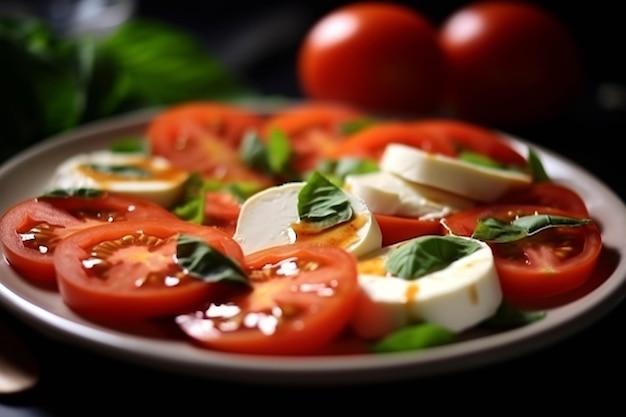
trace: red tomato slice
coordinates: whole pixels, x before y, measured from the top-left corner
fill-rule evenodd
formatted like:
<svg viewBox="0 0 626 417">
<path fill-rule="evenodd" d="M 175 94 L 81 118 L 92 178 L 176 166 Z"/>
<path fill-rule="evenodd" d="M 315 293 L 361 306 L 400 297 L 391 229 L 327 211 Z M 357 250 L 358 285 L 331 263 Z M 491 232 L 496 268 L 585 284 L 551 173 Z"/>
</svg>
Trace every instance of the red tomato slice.
<svg viewBox="0 0 626 417">
<path fill-rule="evenodd" d="M 423 119 L 411 123 L 412 128 L 421 134 L 429 138 L 433 141 L 441 141 L 448 142 L 455 150 L 455 155 L 464 150 L 474 152 L 486 156 L 507 166 L 515 166 L 526 169 L 527 163 L 526 159 L 515 150 L 499 133 L 476 124 L 452 119 Z"/>
<path fill-rule="evenodd" d="M 218 228 L 232 236 L 235 231 L 238 218 L 241 208 L 241 203 L 231 194 L 225 191 L 210 191 L 206 193 L 205 202 L 205 218 L 204 223 Z"/>
<path fill-rule="evenodd" d="M 399 122 L 382 122 L 357 132 L 351 135 L 338 145 L 329 155 L 334 158 L 351 157 L 368 159 L 379 161 L 387 145 L 391 143 L 399 143 L 419 148 L 427 152 L 437 153 L 449 156 L 456 156 L 455 148 L 449 143 L 439 138 L 424 134 L 413 128 L 409 123 Z"/>
<path fill-rule="evenodd" d="M 359 296 L 356 261 L 352 255 L 337 247 L 298 243 L 270 248 L 246 256 L 245 264 L 249 272 L 252 285 L 252 291 L 237 293 L 211 304 L 204 310 L 178 316 L 176 321 L 183 331 L 199 344 L 213 349 L 230 352 L 275 355 L 301 355 L 318 353 L 329 345 L 344 329 L 353 313 Z"/>
<path fill-rule="evenodd" d="M 269 178 L 243 165 L 240 161 L 238 146 L 247 130 L 260 130 L 264 119 L 256 113 L 225 104 L 209 102 L 191 102 L 169 108 L 155 117 L 147 128 L 146 133 L 152 153 L 167 158 L 177 167 L 202 174 L 206 178 L 218 179 L 226 181 L 257 181 L 261 184 L 270 184 Z"/>
<path fill-rule="evenodd" d="M 41 284 L 56 284 L 56 279 L 53 264 L 53 255 L 59 242 L 68 236 L 84 228 L 106 223 L 147 219 L 176 219 L 176 216 L 157 204 L 144 200 L 110 194 L 104 194 L 93 198 L 69 197 L 47 197 L 33 198 L 17 203 L 6 211 L 0 220 L 0 236 L 7 261 L 22 276 Z"/>
<path fill-rule="evenodd" d="M 318 164 L 346 135 L 342 127 L 351 122 L 356 122 L 369 118 L 366 114 L 352 107 L 335 103 L 319 102 L 308 102 L 301 104 L 295 105 L 277 113 L 269 118 L 264 126 L 262 136 L 267 139 L 272 129 L 277 129 L 289 137 L 294 156 L 292 166 L 296 172 L 302 174 L 315 169 Z"/>
<path fill-rule="evenodd" d="M 599 228 L 593 223 L 584 226 L 552 228 L 523 239 L 509 243 L 489 243 L 494 253 L 496 267 L 505 299 L 513 303 L 531 302 L 570 291 L 580 286 L 590 278 L 595 268 L 602 249 L 602 240 Z M 456 235 L 471 236 L 478 220 L 487 217 L 493 217 L 510 222 L 515 216 L 535 214 L 551 214 L 572 217 L 572 213 L 546 206 L 532 205 L 494 205 L 478 207 L 459 212 L 442 219 L 443 226 Z"/>
<path fill-rule="evenodd" d="M 230 236 L 213 227 L 197 225 L 179 220 L 167 220 L 163 219 L 113 223 L 96 226 L 78 231 L 60 242 L 54 256 L 54 264 L 61 296 L 67 305 L 80 314 L 92 319 L 105 322 L 131 321 L 169 316 L 195 309 L 216 291 L 217 284 L 208 283 L 192 277 L 176 263 L 176 239 L 181 234 L 189 234 L 202 240 L 239 264 L 243 265 L 243 254 L 241 248 Z"/>
<path fill-rule="evenodd" d="M 415 237 L 425 235 L 442 234 L 443 231 L 439 220 L 427 220 L 379 214 L 374 214 L 382 233 L 382 246 L 386 246 Z"/>
<path fill-rule="evenodd" d="M 580 195 L 572 189 L 563 185 L 552 182 L 543 182 L 539 183 L 532 183 L 528 188 L 516 190 L 501 197 L 495 204 L 524 204 L 548 206 L 566 211 L 576 216 L 583 217 L 589 217 L 589 213 L 586 204 Z"/>
</svg>

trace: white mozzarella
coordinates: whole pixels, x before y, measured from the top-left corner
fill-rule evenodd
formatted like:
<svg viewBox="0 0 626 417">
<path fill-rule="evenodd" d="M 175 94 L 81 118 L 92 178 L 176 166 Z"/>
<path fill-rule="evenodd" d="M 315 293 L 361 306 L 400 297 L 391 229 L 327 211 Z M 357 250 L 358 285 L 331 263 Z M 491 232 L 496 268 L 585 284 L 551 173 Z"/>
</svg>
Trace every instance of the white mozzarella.
<svg viewBox="0 0 626 417">
<path fill-rule="evenodd" d="M 382 337 L 405 326 L 422 322 L 429 322 L 443 326 L 454 332 L 460 332 L 473 326 L 493 315 L 501 303 L 502 295 L 491 250 L 484 242 L 476 241 L 482 246 L 479 250 L 450 264 L 447 268 L 429 274 L 415 280 L 408 280 L 390 275 L 384 267 L 385 261 L 393 250 L 405 242 L 386 247 L 359 259 L 359 279 L 362 295 L 351 324 L 356 335 L 368 339 L 374 339 Z"/>
<path fill-rule="evenodd" d="M 327 244 L 333 244 L 343 248 L 356 256 L 381 248 L 382 236 L 379 226 L 373 215 L 364 202 L 347 192 L 354 214 L 352 220 L 336 226 L 324 232 L 299 236 L 296 232 L 294 227 L 299 220 L 298 207 L 298 195 L 305 182 L 294 182 L 271 187 L 257 193 L 246 200 L 242 206 L 234 236 L 235 240 L 240 244 L 245 254 L 269 247 L 301 241 L 311 241 Z"/>
<path fill-rule="evenodd" d="M 392 215 L 416 218 L 424 220 L 431 219 L 438 219 L 463 209 L 470 208 L 476 204 L 473 200 L 453 194 L 447 191 L 408 181 L 392 173 L 382 171 L 362 174 L 353 174 L 346 177 L 344 188 L 365 202 L 372 212 L 379 214 Z"/>
<path fill-rule="evenodd" d="M 157 156 L 152 156 L 141 153 L 119 153 L 103 150 L 90 153 L 79 154 L 69 158 L 59 165 L 53 176 L 47 188 L 54 189 L 65 189 L 90 188 L 143 198 L 153 201 L 167 208 L 171 207 L 182 195 L 185 182 L 189 178 L 189 173 L 172 166 L 167 159 Z"/>
<path fill-rule="evenodd" d="M 496 169 L 467 162 L 459 159 L 437 154 L 429 153 L 415 147 L 396 143 L 387 145 L 380 161 L 380 170 L 395 174 L 409 181 L 448 191 L 471 199 L 483 202 L 489 202 L 493 201 L 508 191 L 518 188 L 528 186 L 532 181 L 532 177 L 525 173 L 510 170 Z"/>
</svg>

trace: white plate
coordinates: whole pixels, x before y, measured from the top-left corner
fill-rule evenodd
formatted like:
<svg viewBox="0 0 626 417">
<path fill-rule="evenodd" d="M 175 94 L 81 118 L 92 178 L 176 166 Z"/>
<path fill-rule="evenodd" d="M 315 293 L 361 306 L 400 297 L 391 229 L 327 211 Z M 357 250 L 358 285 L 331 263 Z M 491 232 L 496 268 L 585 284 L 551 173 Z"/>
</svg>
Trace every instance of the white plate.
<svg viewBox="0 0 626 417">
<path fill-rule="evenodd" d="M 524 149 L 530 144 L 538 152 L 550 177 L 576 189 L 586 201 L 593 216 L 602 228 L 605 250 L 598 270 L 588 285 L 549 308 L 545 319 L 523 327 L 504 332 L 476 335 L 453 344 L 417 352 L 379 355 L 345 355 L 296 358 L 237 355 L 215 352 L 193 346 L 188 340 L 163 334 L 159 329 L 113 329 L 92 323 L 75 314 L 64 305 L 58 293 L 33 286 L 15 274 L 5 262 L 0 262 L 0 303 L 38 330 L 55 338 L 120 359 L 171 372 L 209 378 L 260 383 L 323 384 L 358 383 L 392 380 L 441 374 L 498 362 L 529 353 L 563 339 L 601 318 L 621 301 L 626 287 L 626 208 L 620 199 L 605 185 L 585 170 L 570 161 L 532 143 L 511 139 L 516 146 Z M 0 212 L 4 212 L 15 202 L 38 195 L 58 163 L 75 153 L 105 148 L 111 140 L 127 135 L 138 135 L 155 110 L 136 113 L 92 124 L 42 142 L 14 157 L 0 168 Z"/>
</svg>

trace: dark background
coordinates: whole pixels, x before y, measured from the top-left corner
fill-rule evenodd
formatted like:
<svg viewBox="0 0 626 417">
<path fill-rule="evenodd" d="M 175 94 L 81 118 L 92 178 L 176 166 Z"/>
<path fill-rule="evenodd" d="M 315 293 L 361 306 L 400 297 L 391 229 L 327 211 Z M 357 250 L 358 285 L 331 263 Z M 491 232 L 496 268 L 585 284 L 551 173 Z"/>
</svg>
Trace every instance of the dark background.
<svg viewBox="0 0 626 417">
<path fill-rule="evenodd" d="M 622 380 L 626 367 L 626 346 L 622 336 L 626 309 L 623 303 L 605 318 L 575 335 L 541 351 L 504 363 L 438 377 L 356 388 L 344 387 L 310 390 L 249 386 L 168 375 L 110 359 L 24 331 L 37 345 L 42 364 L 43 380 L 38 388 L 21 396 L 0 399 L 0 415 L 25 417 L 101 415 L 118 411 L 123 414 L 133 407 L 147 415 L 171 406 L 181 415 L 191 415 L 191 408 L 201 415 L 215 414 L 221 407 L 235 411 L 247 403 L 258 411 L 300 413 L 304 410 L 325 412 L 335 409 L 330 403 L 337 402 L 345 411 L 384 402 L 391 413 L 449 409 L 462 392 L 475 392 L 475 400 L 461 400 L 462 409 L 476 411 L 500 403 L 502 413 L 526 404 L 534 412 L 543 409 L 545 400 L 562 408 L 596 398 L 595 406 L 607 405 L 608 386 Z M 563 1 L 537 2 L 560 18 L 572 32 L 582 51 L 586 77 L 579 101 L 570 112 L 541 125 L 525 127 L 511 133 L 552 149 L 589 170 L 624 198 L 626 189 L 623 178 L 623 142 L 626 137 L 624 85 L 626 70 L 622 57 L 624 53 L 624 24 L 619 2 L 602 1 Z M 259 2 L 231 0 L 212 2 L 181 0 L 167 2 L 139 1 L 136 16 L 163 20 L 191 31 L 203 39 L 208 48 L 259 91 L 267 94 L 300 97 L 295 68 L 297 48 L 308 28 L 325 13 L 346 2 L 330 1 L 287 2 L 275 1 Z M 402 1 L 420 11 L 437 24 L 466 1 Z"/>
</svg>

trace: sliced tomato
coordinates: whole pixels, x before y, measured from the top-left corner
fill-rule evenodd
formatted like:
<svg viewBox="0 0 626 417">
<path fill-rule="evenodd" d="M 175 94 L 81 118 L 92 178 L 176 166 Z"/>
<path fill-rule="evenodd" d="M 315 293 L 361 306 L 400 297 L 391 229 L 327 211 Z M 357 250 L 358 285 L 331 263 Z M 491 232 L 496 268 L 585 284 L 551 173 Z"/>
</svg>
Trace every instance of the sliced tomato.
<svg viewBox="0 0 626 417">
<path fill-rule="evenodd" d="M 226 104 L 211 102 L 190 102 L 166 109 L 155 117 L 147 127 L 146 134 L 152 154 L 166 157 L 177 167 L 200 173 L 203 177 L 228 181 L 236 181 L 240 180 L 257 181 L 262 184 L 269 184 L 269 179 L 241 163 L 238 148 L 246 132 L 250 130 L 260 131 L 264 119 L 254 112 Z"/>
<path fill-rule="evenodd" d="M 298 173 L 302 174 L 315 169 L 318 164 L 347 134 L 346 128 L 352 123 L 368 120 L 369 116 L 353 107 L 335 103 L 310 101 L 289 107 L 269 117 L 264 126 L 262 136 L 267 139 L 273 129 L 277 129 L 288 137 L 294 156 L 292 162 L 293 169 Z"/>
<path fill-rule="evenodd" d="M 382 246 L 386 246 L 415 237 L 425 235 L 431 235 L 435 234 L 439 235 L 443 233 L 442 227 L 439 220 L 421 220 L 416 218 L 412 218 L 379 214 L 374 214 L 376 220 L 381 230 L 382 236 Z"/>
<path fill-rule="evenodd" d="M 580 286 L 590 278 L 595 268 L 602 249 L 601 233 L 594 222 L 578 227 L 561 227 L 551 228 L 520 240 L 508 243 L 489 243 L 494 253 L 496 267 L 505 299 L 512 303 L 522 303 L 535 301 L 567 292 Z M 572 213 L 554 208 L 540 205 L 494 205 L 478 207 L 458 212 L 441 220 L 445 228 L 455 235 L 471 236 L 479 219 L 491 217 L 509 222 L 519 215 L 543 214 L 573 217 Z"/>
<path fill-rule="evenodd" d="M 0 236 L 7 261 L 22 276 L 41 284 L 55 284 L 56 280 L 53 264 L 53 255 L 60 241 L 79 230 L 99 224 L 147 219 L 177 219 L 174 215 L 159 205 L 146 200 L 110 194 L 103 194 L 94 198 L 72 197 L 44 197 L 28 199 L 18 203 L 7 210 L 0 220 Z"/>
<path fill-rule="evenodd" d="M 251 291 L 239 292 L 212 303 L 203 310 L 178 316 L 176 320 L 181 329 L 197 343 L 212 349 L 231 352 L 276 355 L 299 355 L 319 353 L 331 343 L 344 329 L 353 313 L 359 296 L 356 261 L 354 257 L 345 251 L 336 247 L 297 243 L 267 249 L 247 255 L 245 261 L 252 285 Z"/>
<path fill-rule="evenodd" d="M 504 165 L 513 167 L 526 168 L 527 162 L 525 158 L 507 142 L 500 133 L 477 124 L 453 119 L 439 118 L 421 119 L 411 123 L 411 127 L 419 133 L 433 141 L 444 141 L 454 148 L 456 156 L 463 151 L 467 151 L 480 154 Z"/>
<path fill-rule="evenodd" d="M 564 185 L 552 182 L 540 182 L 538 183 L 532 183 L 528 188 L 515 190 L 506 194 L 495 202 L 499 204 L 519 204 L 542 205 L 564 210 L 576 216 L 589 217 L 589 212 L 585 202 L 581 196 L 574 190 Z"/>
<path fill-rule="evenodd" d="M 218 228 L 232 236 L 235 231 L 238 218 L 241 208 L 241 202 L 236 199 L 233 195 L 226 191 L 210 191 L 206 193 L 205 202 L 205 218 L 204 223 Z"/>
<path fill-rule="evenodd" d="M 230 236 L 213 227 L 197 225 L 179 220 L 167 220 L 163 219 L 113 223 L 96 226 L 80 230 L 60 242 L 54 255 L 54 264 L 62 300 L 72 309 L 88 318 L 105 322 L 131 321 L 169 316 L 188 311 L 200 305 L 217 290 L 217 284 L 205 282 L 192 276 L 176 262 L 177 238 L 180 234 L 190 235 L 203 241 L 241 266 L 244 262 L 241 248 Z"/>
<path fill-rule="evenodd" d="M 379 161 L 387 145 L 391 143 L 399 143 L 419 148 L 427 152 L 437 153 L 449 156 L 456 156 L 455 148 L 447 141 L 440 138 L 424 134 L 413 128 L 410 123 L 395 121 L 382 122 L 352 134 L 339 144 L 335 148 L 330 154 L 332 158 L 352 157 L 361 158 Z"/>
</svg>

